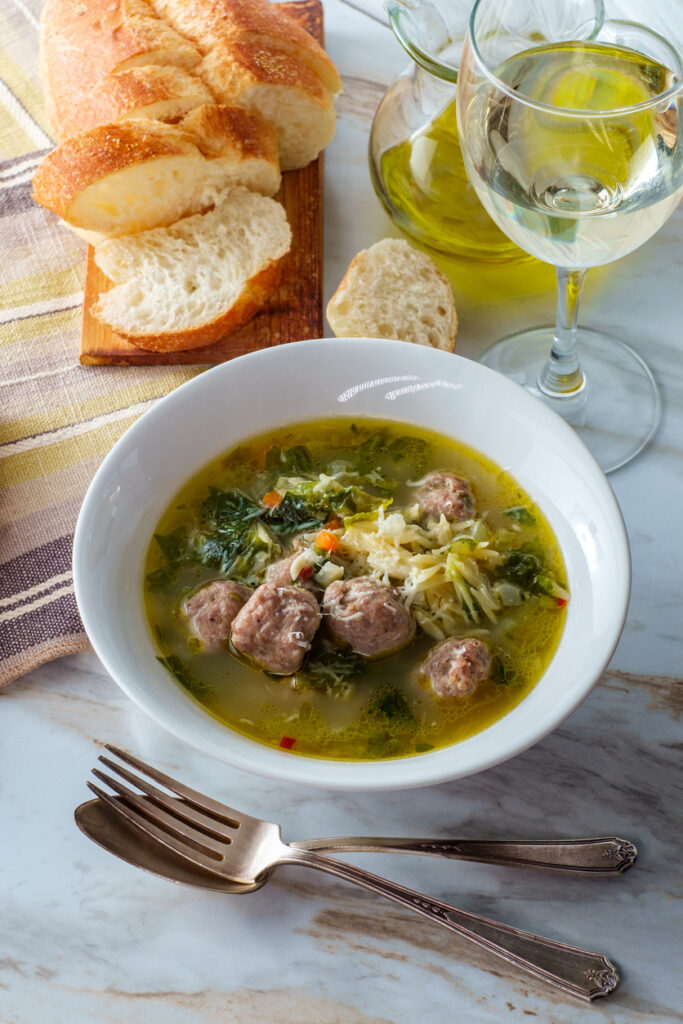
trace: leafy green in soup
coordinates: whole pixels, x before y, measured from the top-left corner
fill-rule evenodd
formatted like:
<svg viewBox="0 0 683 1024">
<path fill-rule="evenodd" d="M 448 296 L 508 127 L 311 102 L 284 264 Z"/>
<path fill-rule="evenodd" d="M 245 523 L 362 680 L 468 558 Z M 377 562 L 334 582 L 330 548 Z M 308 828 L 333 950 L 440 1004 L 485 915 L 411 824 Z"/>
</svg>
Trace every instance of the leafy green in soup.
<svg viewBox="0 0 683 1024">
<path fill-rule="evenodd" d="M 162 665 L 210 714 L 253 739 L 303 755 L 341 759 L 378 759 L 418 754 L 462 740 L 504 716 L 538 682 L 557 648 L 569 599 L 559 547 L 540 509 L 511 477 L 475 451 L 441 436 L 390 421 L 329 419 L 289 427 L 249 441 L 202 469 L 178 494 L 160 520 L 149 547 L 145 575 L 145 604 Z"/>
</svg>

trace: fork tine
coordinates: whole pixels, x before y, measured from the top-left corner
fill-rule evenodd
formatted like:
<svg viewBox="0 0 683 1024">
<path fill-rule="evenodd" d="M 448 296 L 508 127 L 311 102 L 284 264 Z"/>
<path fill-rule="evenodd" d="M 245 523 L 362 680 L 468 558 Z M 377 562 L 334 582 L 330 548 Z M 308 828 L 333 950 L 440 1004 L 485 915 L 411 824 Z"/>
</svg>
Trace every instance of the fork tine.
<svg viewBox="0 0 683 1024">
<path fill-rule="evenodd" d="M 258 821 L 250 816 L 212 799 L 201 793 L 179 782 L 171 777 L 140 760 L 131 754 L 113 745 L 105 744 L 105 748 L 116 756 L 156 781 L 181 797 L 197 808 L 206 812 L 221 821 L 230 825 L 235 828 L 239 828 L 241 821 Z"/>
<path fill-rule="evenodd" d="M 212 839 L 190 825 L 183 822 L 134 792 L 117 780 L 108 776 L 97 769 L 93 769 L 93 774 L 122 797 L 129 806 L 143 814 L 149 820 L 158 827 L 165 829 L 167 833 L 174 835 L 186 842 L 187 846 L 192 848 L 196 847 L 200 853 L 204 853 L 212 858 L 214 862 L 222 860 L 224 850 L 226 845 Z"/>
<path fill-rule="evenodd" d="M 88 780 L 87 786 L 95 795 L 106 803 L 113 811 L 138 828 L 144 833 L 160 843 L 193 865 L 197 865 L 217 875 L 217 861 L 213 858 L 192 849 L 155 825 L 147 818 L 126 804 L 122 799 L 118 799 L 107 793 Z"/>
<path fill-rule="evenodd" d="M 189 804 L 175 797 L 171 797 L 141 777 L 136 775 L 107 757 L 100 755 L 98 760 L 149 796 L 157 804 L 161 806 L 182 821 L 189 823 L 208 835 L 225 843 L 231 843 L 231 837 L 225 833 L 225 827 L 218 828 L 216 818 L 208 816 L 190 806 Z"/>
</svg>

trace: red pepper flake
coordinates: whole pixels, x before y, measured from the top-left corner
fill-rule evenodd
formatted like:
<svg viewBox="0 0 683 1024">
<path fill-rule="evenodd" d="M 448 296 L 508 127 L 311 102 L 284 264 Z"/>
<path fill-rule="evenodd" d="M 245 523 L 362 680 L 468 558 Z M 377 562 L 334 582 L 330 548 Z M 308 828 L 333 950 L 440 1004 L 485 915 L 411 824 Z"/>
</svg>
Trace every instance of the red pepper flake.
<svg viewBox="0 0 683 1024">
<path fill-rule="evenodd" d="M 310 579 L 313 575 L 314 570 L 312 566 L 303 566 L 299 573 L 298 578 L 305 581 Z"/>
<path fill-rule="evenodd" d="M 295 745 L 296 739 L 291 737 L 283 736 L 280 741 L 279 746 L 284 749 L 290 749 Z"/>
<path fill-rule="evenodd" d="M 563 598 L 556 598 L 556 603 L 558 607 L 565 607 L 567 604 L 567 600 Z"/>
</svg>

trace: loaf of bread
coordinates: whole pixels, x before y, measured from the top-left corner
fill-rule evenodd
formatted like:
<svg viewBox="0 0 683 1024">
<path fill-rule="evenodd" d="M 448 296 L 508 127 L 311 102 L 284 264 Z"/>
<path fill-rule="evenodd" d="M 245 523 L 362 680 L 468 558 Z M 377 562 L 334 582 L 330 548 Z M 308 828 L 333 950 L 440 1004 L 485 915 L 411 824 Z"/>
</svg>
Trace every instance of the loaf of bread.
<svg viewBox="0 0 683 1024">
<path fill-rule="evenodd" d="M 453 351 L 458 322 L 452 286 L 431 258 L 401 239 L 385 239 L 356 255 L 327 307 L 327 319 L 337 337 L 368 337 L 393 339 L 427 345 L 447 351 Z"/>
<path fill-rule="evenodd" d="M 92 312 L 113 330 L 144 348 L 167 351 L 207 345 L 239 326 L 260 307 L 275 286 L 292 239 L 283 209 L 270 199 L 280 185 L 280 171 L 306 166 L 332 138 L 335 125 L 333 102 L 342 85 L 335 67 L 320 45 L 283 10 L 265 0 L 45 0 L 41 24 L 41 70 L 48 114 L 61 143 L 41 164 L 33 180 L 35 200 L 61 217 L 69 227 L 96 247 L 96 263 L 117 286 L 100 297 Z"/>
<path fill-rule="evenodd" d="M 41 69 L 48 116 L 61 140 L 74 134 L 80 122 L 84 129 L 132 115 L 172 119 L 187 110 L 162 105 L 169 89 L 173 98 L 192 102 L 187 80 L 161 81 L 149 69 L 176 67 L 198 79 L 197 89 L 207 88 L 214 103 L 238 105 L 262 116 L 275 130 L 280 147 L 280 163 L 283 171 L 306 165 L 332 140 L 335 122 L 333 102 L 342 85 L 335 66 L 320 45 L 285 12 L 265 0 L 46 0 L 41 23 Z M 121 74 L 135 69 L 141 73 L 121 79 Z"/>
<path fill-rule="evenodd" d="M 291 234 L 282 205 L 240 187 L 233 190 L 222 204 L 207 213 L 190 216 L 167 228 L 158 228 L 106 242 L 95 249 L 95 261 L 115 286 L 100 296 L 92 311 L 94 315 L 118 334 L 140 346 L 154 351 L 175 351 L 209 345 L 243 324 L 261 307 L 280 279 L 282 264 L 291 244 Z"/>
<path fill-rule="evenodd" d="M 276 140 L 273 132 L 263 121 L 240 108 L 213 104 L 195 108 L 176 125 L 145 119 L 122 120 L 72 136 L 44 159 L 33 179 L 33 199 L 59 215 L 73 229 L 93 245 L 109 238 L 171 224 L 187 215 L 207 210 L 235 185 L 244 185 L 266 196 L 276 193 L 280 180 Z"/>
</svg>

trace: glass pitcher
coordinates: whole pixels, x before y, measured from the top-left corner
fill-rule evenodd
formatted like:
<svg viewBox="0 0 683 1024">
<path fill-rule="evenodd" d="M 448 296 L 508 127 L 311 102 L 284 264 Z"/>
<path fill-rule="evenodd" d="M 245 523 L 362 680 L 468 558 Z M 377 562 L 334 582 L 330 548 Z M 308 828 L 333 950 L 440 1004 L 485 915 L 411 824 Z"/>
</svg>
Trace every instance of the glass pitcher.
<svg viewBox="0 0 683 1024">
<path fill-rule="evenodd" d="M 470 0 L 387 0 L 385 5 L 394 34 L 414 62 L 392 85 L 377 108 L 370 137 L 370 166 L 373 186 L 391 218 L 401 229 L 421 243 L 446 254 L 494 262 L 515 259 L 530 259 L 497 228 L 484 210 L 468 180 L 459 146 L 456 114 L 457 69 L 472 4 Z"/>
</svg>

